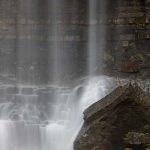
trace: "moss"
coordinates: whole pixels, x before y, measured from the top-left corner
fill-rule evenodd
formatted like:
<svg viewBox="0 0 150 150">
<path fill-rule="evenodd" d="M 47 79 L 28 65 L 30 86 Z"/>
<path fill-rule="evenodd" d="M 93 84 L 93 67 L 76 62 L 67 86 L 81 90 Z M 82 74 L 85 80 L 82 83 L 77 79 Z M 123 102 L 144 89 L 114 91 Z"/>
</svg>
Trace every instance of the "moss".
<svg viewBox="0 0 150 150">
<path fill-rule="evenodd" d="M 142 133 L 132 132 L 128 132 L 125 136 L 124 138 L 124 142 L 128 144 L 134 144 L 138 145 L 143 144 L 149 144 L 150 142 L 150 133 Z"/>
<path fill-rule="evenodd" d="M 145 133 L 145 138 L 146 140 L 150 140 L 150 133 Z"/>
<path fill-rule="evenodd" d="M 135 21 L 137 24 L 145 24 L 145 17 L 143 16 L 136 18 Z"/>
<path fill-rule="evenodd" d="M 137 53 L 135 54 L 130 57 L 130 60 L 133 62 L 144 62 L 144 56 L 143 58 L 142 54 Z"/>
<path fill-rule="evenodd" d="M 131 142 L 134 138 L 134 132 L 129 132 L 125 135 L 124 140 L 125 143 L 130 143 L 130 140 Z"/>
<path fill-rule="evenodd" d="M 148 124 L 144 126 L 143 131 L 144 132 L 149 132 L 150 134 L 150 125 Z"/>
</svg>

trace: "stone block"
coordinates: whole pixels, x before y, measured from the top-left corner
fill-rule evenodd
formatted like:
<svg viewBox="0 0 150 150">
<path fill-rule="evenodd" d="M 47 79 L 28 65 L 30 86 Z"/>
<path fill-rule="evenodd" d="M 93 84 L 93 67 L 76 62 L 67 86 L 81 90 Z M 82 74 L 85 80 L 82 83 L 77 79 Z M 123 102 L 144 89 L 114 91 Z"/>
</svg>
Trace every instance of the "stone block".
<svg viewBox="0 0 150 150">
<path fill-rule="evenodd" d="M 34 88 L 26 87 L 24 87 L 23 89 L 22 87 L 21 94 L 30 95 L 34 94 Z"/>
<path fill-rule="evenodd" d="M 19 91 L 17 87 L 9 86 L 11 87 L 6 88 L 6 93 L 9 94 L 17 94 Z"/>
</svg>

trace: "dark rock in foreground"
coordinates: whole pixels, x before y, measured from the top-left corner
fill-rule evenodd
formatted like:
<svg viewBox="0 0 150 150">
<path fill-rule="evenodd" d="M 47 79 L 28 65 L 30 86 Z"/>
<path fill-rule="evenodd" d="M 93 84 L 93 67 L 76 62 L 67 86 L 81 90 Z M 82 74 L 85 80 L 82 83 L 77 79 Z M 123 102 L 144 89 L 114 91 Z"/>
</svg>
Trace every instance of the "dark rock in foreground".
<svg viewBox="0 0 150 150">
<path fill-rule="evenodd" d="M 139 150 L 145 150 L 149 148 L 150 141 L 145 143 L 146 142 L 135 141 L 131 143 L 132 140 L 139 139 L 134 136 L 133 135 L 134 139 L 131 138 L 129 142 L 127 142 L 127 135 L 131 132 L 136 133 L 136 135 L 144 137 L 144 135 L 149 135 L 150 131 L 150 96 L 143 92 L 139 87 L 130 85 L 125 85 L 127 86 L 119 87 L 110 94 L 87 109 L 84 113 L 84 118 L 85 122 L 74 144 L 74 150 L 122 150 L 126 149 Z M 142 148 L 141 146 L 142 143 Z"/>
</svg>

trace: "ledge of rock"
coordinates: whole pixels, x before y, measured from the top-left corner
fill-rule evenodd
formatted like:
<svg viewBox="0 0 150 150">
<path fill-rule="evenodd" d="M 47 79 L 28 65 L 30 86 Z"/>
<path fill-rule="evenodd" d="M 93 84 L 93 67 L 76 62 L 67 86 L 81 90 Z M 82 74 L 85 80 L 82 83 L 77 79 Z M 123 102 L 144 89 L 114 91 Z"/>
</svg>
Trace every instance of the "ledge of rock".
<svg viewBox="0 0 150 150">
<path fill-rule="evenodd" d="M 149 137 L 146 138 L 146 142 L 143 142 L 144 135 L 149 136 L 150 134 L 150 96 L 137 86 L 135 85 L 125 85 L 116 89 L 110 94 L 105 97 L 101 100 L 89 107 L 84 113 L 84 118 L 85 122 L 81 130 L 74 143 L 74 150 L 123 150 L 127 149 L 136 150 L 147 150 L 150 145 Z M 135 133 L 133 137 L 132 135 L 127 143 L 127 138 L 130 132 Z M 143 139 L 140 143 L 139 139 Z M 131 138 L 134 137 L 134 139 Z M 141 146 L 142 143 L 142 148 Z"/>
</svg>

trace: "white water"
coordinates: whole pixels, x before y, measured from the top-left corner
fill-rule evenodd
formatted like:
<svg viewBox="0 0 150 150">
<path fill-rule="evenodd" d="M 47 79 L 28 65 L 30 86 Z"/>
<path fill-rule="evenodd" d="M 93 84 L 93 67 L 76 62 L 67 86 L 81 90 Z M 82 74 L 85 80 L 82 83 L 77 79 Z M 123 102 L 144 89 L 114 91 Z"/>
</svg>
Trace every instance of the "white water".
<svg viewBox="0 0 150 150">
<path fill-rule="evenodd" d="M 107 77 L 102 76 L 100 77 L 94 77 L 90 79 L 87 79 L 82 83 L 71 89 L 64 87 L 53 86 L 56 92 L 55 97 L 54 95 L 54 100 L 49 99 L 50 103 L 45 101 L 45 105 L 51 104 L 49 106 L 50 111 L 48 115 L 49 116 L 47 121 L 39 122 L 40 118 L 38 114 L 39 114 L 40 110 L 37 105 L 37 101 L 32 102 L 32 97 L 29 102 L 24 102 L 26 98 L 28 93 L 21 96 L 24 98 L 23 102 L 18 102 L 20 105 L 15 106 L 10 102 L 1 103 L 0 108 L 1 119 L 0 124 L 0 150 L 73 150 L 73 142 L 83 123 L 83 111 L 90 105 L 106 95 L 110 89 L 110 85 L 113 85 L 112 79 Z M 15 111 L 20 115 L 19 120 L 12 120 Z M 42 87 L 34 87 L 34 90 L 38 90 Z M 5 87 L 10 86 L 9 84 Z M 19 88 L 24 88 L 23 86 Z"/>
<path fill-rule="evenodd" d="M 106 39 L 105 40 L 106 34 L 106 26 L 100 22 L 104 22 L 106 9 L 106 5 L 107 1 L 99 0 L 88 0 L 89 10 L 88 18 L 89 22 L 88 33 L 88 54 L 89 58 L 88 63 L 88 72 L 90 76 L 95 76 L 96 73 L 101 71 L 103 66 L 102 65 L 103 56 L 104 52 Z"/>
<path fill-rule="evenodd" d="M 97 67 L 101 68 L 100 60 L 97 60 L 103 51 L 104 45 L 105 30 L 96 26 L 97 22 L 96 21 L 98 16 L 97 11 L 99 9 L 105 9 L 101 3 L 99 8 L 96 0 L 89 0 L 89 17 L 88 42 L 87 55 L 84 57 L 88 56 L 87 64 L 85 64 L 85 71 L 90 78 L 84 79 L 80 83 L 73 87 L 62 87 L 61 81 L 64 75 L 72 75 L 72 71 L 75 73 L 82 69 L 75 59 L 82 61 L 83 56 L 80 57 L 81 53 L 80 44 L 69 42 L 65 43 L 65 39 L 69 39 L 67 36 L 67 29 L 69 29 L 70 25 L 63 22 L 67 19 L 65 10 L 67 6 L 63 0 L 52 0 L 33 3 L 33 0 L 28 0 L 26 1 L 17 1 L 17 15 L 14 19 L 17 25 L 14 28 L 16 36 L 15 46 L 16 54 L 15 62 L 8 62 L 16 64 L 15 73 L 17 78 L 14 78 L 13 83 L 15 84 L 8 84 L 0 83 L 0 150 L 73 150 L 73 142 L 83 123 L 83 111 L 89 106 L 106 95 L 111 89 L 110 88 L 113 84 L 112 79 L 104 76 L 95 77 L 95 72 L 97 71 Z M 34 86 L 35 79 L 42 80 L 38 75 L 40 74 L 43 79 L 46 75 L 48 71 L 48 78 L 46 84 L 52 83 L 53 85 L 46 86 Z M 37 25 L 32 25 L 28 23 L 36 20 L 40 19 L 51 23 L 44 26 L 41 32 L 41 26 Z M 75 15 L 79 10 L 75 8 L 79 5 L 75 0 L 70 4 L 73 9 L 69 12 Z M 44 43 L 35 41 L 34 37 L 38 38 L 40 35 L 45 39 Z M 26 86 L 18 84 L 17 80 L 21 81 L 25 81 Z M 25 24 L 19 24 L 19 21 L 24 18 Z M 47 14 L 41 14 L 43 8 L 46 9 Z M 10 69 L 5 66 L 6 62 L 3 62 L 6 70 Z M 75 17 L 71 16 L 73 23 Z M 69 47 L 75 47 L 74 51 Z M 36 16 L 38 13 L 43 17 Z M 69 51 L 73 51 L 71 55 Z M 75 50 L 79 47 L 78 51 Z M 74 57 L 75 54 L 78 58 Z M 40 6 L 41 3 L 44 6 Z M 7 81 L 9 77 L 5 79 Z"/>
</svg>

